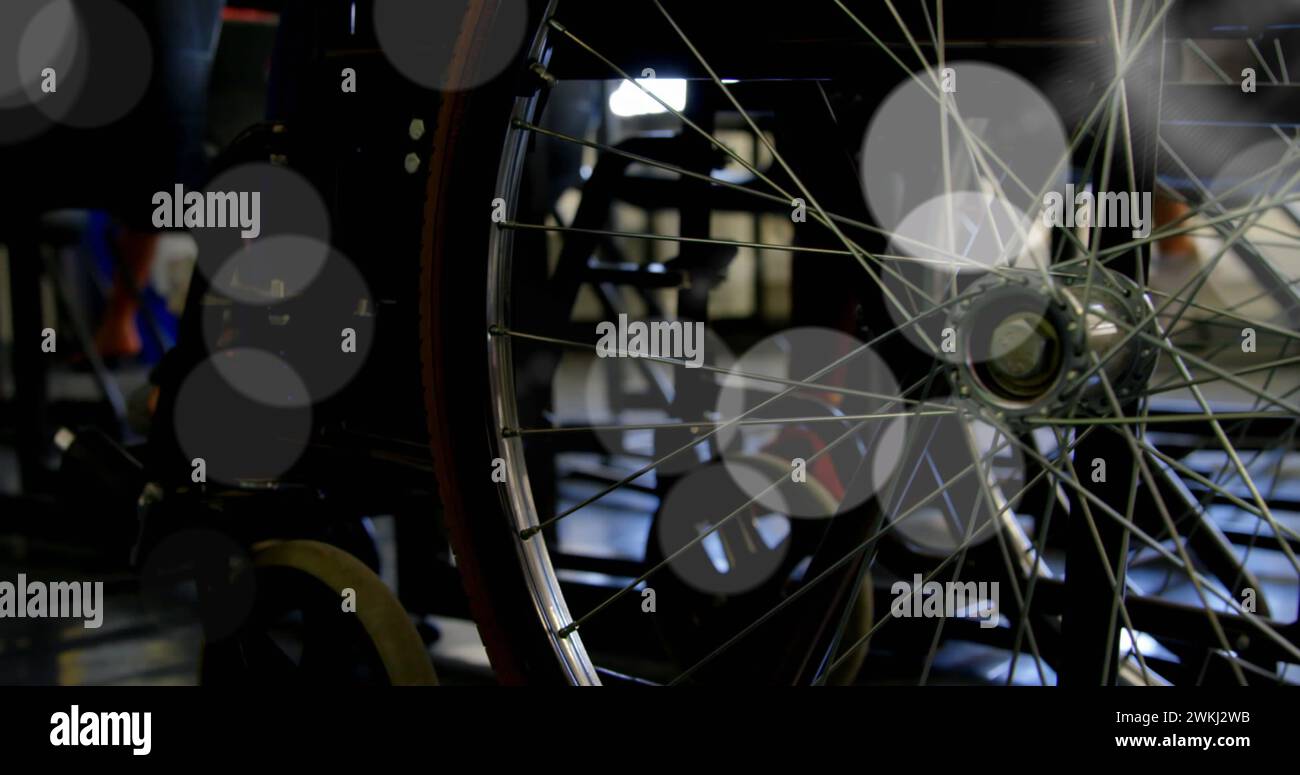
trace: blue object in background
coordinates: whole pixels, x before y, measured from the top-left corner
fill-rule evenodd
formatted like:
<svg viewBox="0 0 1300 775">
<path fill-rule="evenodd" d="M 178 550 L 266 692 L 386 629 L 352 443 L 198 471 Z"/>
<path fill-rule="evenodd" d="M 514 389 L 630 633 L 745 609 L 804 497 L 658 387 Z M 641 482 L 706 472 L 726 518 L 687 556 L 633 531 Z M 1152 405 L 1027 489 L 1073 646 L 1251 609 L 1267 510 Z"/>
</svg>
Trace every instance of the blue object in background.
<svg viewBox="0 0 1300 775">
<path fill-rule="evenodd" d="M 147 283 L 141 291 L 140 307 L 135 316 L 135 323 L 143 346 L 138 358 L 141 363 L 156 364 L 165 352 L 173 346 L 177 337 L 179 321 L 170 311 L 164 298 Z M 113 245 L 113 232 L 116 227 L 111 217 L 103 211 L 91 211 L 88 215 L 83 247 L 91 260 L 89 270 L 98 278 L 95 284 L 109 292 L 119 271 L 119 258 Z M 107 302 L 107 297 L 95 294 L 96 298 L 89 300 L 93 317 L 92 328 L 101 317 Z"/>
</svg>

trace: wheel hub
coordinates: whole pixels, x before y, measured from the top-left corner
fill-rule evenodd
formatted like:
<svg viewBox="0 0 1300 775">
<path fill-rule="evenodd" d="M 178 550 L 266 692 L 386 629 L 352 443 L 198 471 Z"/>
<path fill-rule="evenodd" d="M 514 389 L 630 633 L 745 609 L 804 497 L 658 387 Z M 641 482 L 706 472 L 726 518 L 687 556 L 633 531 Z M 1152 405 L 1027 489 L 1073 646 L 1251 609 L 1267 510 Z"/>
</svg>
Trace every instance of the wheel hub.
<svg viewBox="0 0 1300 775">
<path fill-rule="evenodd" d="M 976 282 L 967 293 L 970 298 L 957 306 L 948 323 L 956 334 L 957 350 L 953 372 L 959 394 L 1009 421 L 1036 415 L 1108 414 L 1114 409 L 1102 377 L 1103 373 L 1121 405 L 1139 394 L 1155 367 L 1155 349 L 1142 335 L 1127 336 L 1139 323 L 1148 335 L 1155 332 L 1150 303 L 1133 280 L 1103 269 L 1104 276 L 1095 275 L 1090 286 L 1081 275 L 1057 275 L 1049 286 L 1040 275 L 990 276 Z M 1101 369 L 1093 369 L 1099 359 L 1103 364 Z"/>
</svg>

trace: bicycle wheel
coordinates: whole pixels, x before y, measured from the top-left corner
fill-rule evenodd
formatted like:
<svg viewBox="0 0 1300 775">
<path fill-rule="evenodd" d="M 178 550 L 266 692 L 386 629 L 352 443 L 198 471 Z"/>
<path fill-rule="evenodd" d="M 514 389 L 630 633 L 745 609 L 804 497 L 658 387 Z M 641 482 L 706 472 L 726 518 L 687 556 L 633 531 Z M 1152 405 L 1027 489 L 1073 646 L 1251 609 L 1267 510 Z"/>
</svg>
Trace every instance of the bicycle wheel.
<svg viewBox="0 0 1300 775">
<path fill-rule="evenodd" d="M 476 89 L 446 94 L 429 165 L 421 286 L 430 430 L 457 563 L 491 659 L 503 680 L 825 682 L 871 647 L 856 681 L 985 680 L 1040 683 L 1282 682 L 1299 658 L 1293 620 L 1274 611 L 1293 600 L 1300 573 L 1284 481 L 1297 427 L 1287 357 L 1296 305 L 1286 251 L 1297 247 L 1293 124 L 1259 104 L 1246 124 L 1262 148 L 1221 168 L 1200 131 L 1222 130 L 1180 49 L 1226 77 L 1199 37 L 1216 35 L 1176 3 L 1109 4 L 1091 19 L 1053 8 L 980 14 L 926 3 L 901 11 L 835 1 L 774 26 L 767 13 L 653 1 L 615 10 L 582 1 L 529 6 L 530 45 L 507 71 Z M 602 325 L 631 320 L 703 323 L 746 354 L 733 366 L 684 353 L 601 347 Z M 789 272 L 777 311 L 726 317 L 718 310 L 739 265 Z M 509 3 L 470 2 L 452 71 L 471 74 Z M 1259 293 L 1214 299 L 1220 268 L 1240 261 Z M 1273 62 L 1235 28 L 1231 37 L 1281 84 L 1288 38 L 1279 26 Z M 673 504 L 673 494 L 716 474 L 720 483 L 680 502 L 713 506 L 712 519 Z M 798 484 L 826 490 L 831 505 L 801 506 Z M 586 127 L 570 119 L 595 93 L 598 110 Z M 874 620 L 862 626 L 857 601 L 873 594 Z M 796 329 L 834 331 L 797 347 Z M 720 227 L 720 212 L 744 217 Z"/>
</svg>

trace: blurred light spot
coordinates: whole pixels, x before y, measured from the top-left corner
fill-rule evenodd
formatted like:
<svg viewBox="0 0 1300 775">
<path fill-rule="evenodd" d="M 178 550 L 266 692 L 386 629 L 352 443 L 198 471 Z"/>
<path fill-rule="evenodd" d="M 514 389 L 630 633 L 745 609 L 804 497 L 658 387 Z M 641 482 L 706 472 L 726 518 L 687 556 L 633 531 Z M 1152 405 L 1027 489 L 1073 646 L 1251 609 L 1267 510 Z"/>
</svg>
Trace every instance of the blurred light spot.
<svg viewBox="0 0 1300 775">
<path fill-rule="evenodd" d="M 636 84 L 626 80 L 610 95 L 609 108 L 614 115 L 624 117 L 655 114 L 667 112 L 663 105 L 650 96 L 646 91 L 656 96 L 675 111 L 681 112 L 686 106 L 686 81 L 682 79 L 637 79 Z M 644 87 L 644 91 L 636 85 Z"/>
</svg>

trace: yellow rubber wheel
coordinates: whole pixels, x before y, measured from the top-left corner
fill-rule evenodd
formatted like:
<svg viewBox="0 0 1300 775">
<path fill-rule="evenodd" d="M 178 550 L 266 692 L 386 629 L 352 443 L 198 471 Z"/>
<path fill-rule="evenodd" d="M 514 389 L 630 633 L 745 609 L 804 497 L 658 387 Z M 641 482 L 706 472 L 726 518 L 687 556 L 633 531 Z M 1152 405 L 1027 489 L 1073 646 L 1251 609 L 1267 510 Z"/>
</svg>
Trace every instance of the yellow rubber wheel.
<svg viewBox="0 0 1300 775">
<path fill-rule="evenodd" d="M 308 540 L 262 542 L 254 546 L 254 565 L 260 568 L 283 568 L 303 573 L 326 585 L 341 598 L 348 588 L 355 593 L 356 615 L 375 649 L 393 685 L 438 685 L 438 679 L 424 642 L 411 622 L 405 609 L 385 584 L 372 570 L 350 554 L 329 544 Z"/>
</svg>

